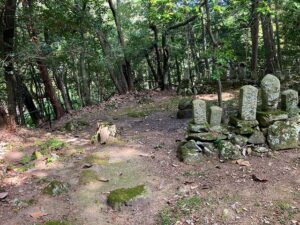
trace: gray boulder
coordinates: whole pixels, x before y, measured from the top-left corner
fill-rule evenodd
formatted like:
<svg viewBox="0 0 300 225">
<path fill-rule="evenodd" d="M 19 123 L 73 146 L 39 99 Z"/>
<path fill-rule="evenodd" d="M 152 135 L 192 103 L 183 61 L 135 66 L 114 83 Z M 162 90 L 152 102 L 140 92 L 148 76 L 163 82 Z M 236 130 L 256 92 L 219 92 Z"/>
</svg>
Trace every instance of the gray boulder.
<svg viewBox="0 0 300 225">
<path fill-rule="evenodd" d="M 289 121 L 277 121 L 272 125 L 268 128 L 268 132 L 267 139 L 269 145 L 272 150 L 281 150 L 286 149 L 297 148 L 299 143 L 299 131 L 297 127 L 297 124 Z"/>
</svg>

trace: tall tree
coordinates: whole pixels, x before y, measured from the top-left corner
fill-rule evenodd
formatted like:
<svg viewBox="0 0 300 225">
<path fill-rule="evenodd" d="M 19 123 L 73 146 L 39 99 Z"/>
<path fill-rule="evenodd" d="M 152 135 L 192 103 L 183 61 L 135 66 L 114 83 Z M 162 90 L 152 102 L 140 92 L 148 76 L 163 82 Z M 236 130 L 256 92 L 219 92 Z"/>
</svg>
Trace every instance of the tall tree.
<svg viewBox="0 0 300 225">
<path fill-rule="evenodd" d="M 7 97 L 7 103 L 9 116 L 8 121 L 8 127 L 13 130 L 15 129 L 15 122 L 17 114 L 16 109 L 16 82 L 15 78 L 13 60 L 14 48 L 15 26 L 16 4 L 16 0 L 6 0 L 5 3 L 4 11 L 2 15 L 1 21 L 1 25 L 2 35 L 0 35 L 3 39 L 2 41 L 3 43 L 2 58 L 4 62 L 4 74 L 6 83 Z"/>
</svg>

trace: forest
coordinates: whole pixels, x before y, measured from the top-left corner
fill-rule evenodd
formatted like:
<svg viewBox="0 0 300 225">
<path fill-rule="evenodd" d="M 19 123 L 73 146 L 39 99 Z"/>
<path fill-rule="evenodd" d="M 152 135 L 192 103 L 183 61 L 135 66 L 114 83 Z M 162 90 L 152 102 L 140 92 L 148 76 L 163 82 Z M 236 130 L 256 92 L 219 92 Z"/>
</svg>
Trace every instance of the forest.
<svg viewBox="0 0 300 225">
<path fill-rule="evenodd" d="M 0 33 L 1 59 L 0 80 L 1 116 L 13 123 L 30 126 L 37 126 L 43 122 L 60 118 L 69 112 L 83 107 L 100 103 L 108 99 L 115 94 L 121 94 L 148 89 L 166 90 L 178 87 L 183 79 L 187 77 L 192 85 L 200 84 L 208 80 L 217 82 L 228 76 L 232 77 L 240 75 L 255 80 L 265 74 L 271 73 L 283 76 L 299 73 L 300 19 L 300 6 L 297 0 L 233 0 L 191 1 L 161 0 L 133 1 L 119 0 L 115 1 L 71 0 L 60 1 L 16 0 L 5 0 L 0 3 L 1 20 Z"/>
<path fill-rule="evenodd" d="M 300 0 L 0 0 L 0 225 L 268 225 L 300 225 L 300 32 Z"/>
</svg>

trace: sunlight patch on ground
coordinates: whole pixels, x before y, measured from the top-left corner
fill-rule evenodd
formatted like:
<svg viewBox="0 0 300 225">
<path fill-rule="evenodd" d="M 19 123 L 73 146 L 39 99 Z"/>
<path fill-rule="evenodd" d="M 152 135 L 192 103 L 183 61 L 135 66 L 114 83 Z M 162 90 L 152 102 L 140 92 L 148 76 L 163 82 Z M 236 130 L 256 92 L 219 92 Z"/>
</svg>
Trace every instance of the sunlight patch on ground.
<svg viewBox="0 0 300 225">
<path fill-rule="evenodd" d="M 217 101 L 218 99 L 218 95 L 216 94 L 201 94 L 203 95 L 199 95 L 195 98 L 200 99 L 201 99 L 209 101 Z M 230 91 L 232 92 L 223 92 L 222 97 L 223 101 L 228 101 L 233 99 L 237 97 L 237 93 Z"/>
</svg>

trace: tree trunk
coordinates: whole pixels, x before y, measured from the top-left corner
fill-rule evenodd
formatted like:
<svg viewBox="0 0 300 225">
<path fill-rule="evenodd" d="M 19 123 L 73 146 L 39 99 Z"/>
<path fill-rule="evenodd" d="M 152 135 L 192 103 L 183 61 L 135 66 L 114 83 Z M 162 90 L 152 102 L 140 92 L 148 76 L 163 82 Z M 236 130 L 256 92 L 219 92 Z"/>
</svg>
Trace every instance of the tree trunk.
<svg viewBox="0 0 300 225">
<path fill-rule="evenodd" d="M 55 91 L 50 78 L 49 75 L 48 70 L 46 66 L 41 58 L 37 58 L 37 62 L 38 68 L 40 72 L 40 75 L 42 79 L 43 83 L 45 87 L 45 92 L 50 101 L 52 106 L 53 106 L 55 114 L 57 119 L 61 118 L 65 113 L 65 112 L 58 99 L 55 93 Z"/>
<path fill-rule="evenodd" d="M 258 52 L 258 44 L 259 26 L 259 14 L 257 11 L 258 5 L 260 0 L 252 0 L 252 12 L 251 31 L 252 48 L 251 65 L 251 70 L 252 76 L 253 78 L 257 78 L 257 70 Z"/>
<path fill-rule="evenodd" d="M 92 104 L 90 96 L 89 89 L 88 74 L 86 68 L 85 55 L 84 48 L 80 54 L 79 59 L 79 72 L 82 83 L 81 84 L 81 92 L 83 100 L 83 106 L 88 106 Z"/>
<path fill-rule="evenodd" d="M 38 126 L 39 125 L 41 124 L 41 117 L 39 111 L 35 105 L 32 96 L 27 87 L 24 83 L 20 76 L 21 75 L 17 75 L 17 86 L 20 93 L 22 99 L 27 109 L 34 124 Z"/>
<path fill-rule="evenodd" d="M 157 82 L 158 84 L 159 79 L 154 67 L 152 62 L 150 58 L 149 59 L 149 55 L 146 51 L 145 56 L 148 66 L 150 69 L 156 83 Z"/>
<path fill-rule="evenodd" d="M 72 107 L 70 102 L 68 96 L 65 86 L 65 83 L 62 76 L 58 75 L 55 71 L 54 74 L 54 75 L 57 85 L 57 86 L 60 91 L 64 102 L 65 108 L 66 106 L 66 111 L 69 112 L 72 110 Z"/>
<path fill-rule="evenodd" d="M 108 41 L 103 31 L 102 30 L 98 30 L 98 35 L 101 47 L 106 58 L 107 62 L 106 61 L 107 69 L 116 87 L 119 94 L 126 94 L 128 91 L 128 86 L 126 80 L 123 73 L 122 72 L 122 65 L 119 65 L 119 64 L 114 57 L 112 53 L 111 46 Z"/>
<path fill-rule="evenodd" d="M 4 11 L 0 19 L 1 19 L 2 40 L 3 44 L 2 58 L 4 61 L 4 75 L 6 83 L 7 101 L 8 111 L 7 126 L 9 130 L 14 131 L 16 126 L 16 118 L 17 114 L 16 109 L 16 92 L 15 88 L 16 84 L 15 79 L 13 63 L 14 39 L 15 33 L 15 24 L 16 4 L 16 0 L 6 0 L 5 2 Z"/>
<path fill-rule="evenodd" d="M 43 83 L 45 87 L 45 92 L 47 95 L 54 109 L 55 114 L 57 119 L 61 118 L 65 113 L 64 109 L 60 103 L 57 97 L 53 86 L 49 75 L 47 67 L 43 59 L 42 52 L 41 54 L 40 49 L 36 58 L 37 65 L 40 72 L 40 75 L 42 79 Z M 27 22 L 27 27 L 29 35 L 33 44 L 38 48 L 39 48 L 38 37 L 38 35 L 36 31 L 32 22 L 32 17 L 30 14 L 30 21 Z M 25 10 L 31 10 L 32 8 L 32 4 L 31 0 L 28 0 L 23 2 Z"/>
<path fill-rule="evenodd" d="M 215 52 L 219 46 L 219 45 L 214 36 L 212 31 L 211 24 L 210 10 L 209 7 L 208 0 L 205 0 L 204 3 L 206 13 L 207 27 L 207 31 L 211 40 L 211 41 L 213 45 L 213 51 Z M 220 107 L 222 107 L 223 104 L 222 99 L 222 85 L 220 77 L 217 78 L 218 90 L 218 102 Z M 213 62 L 213 70 L 216 70 L 216 64 L 215 62 L 216 60 L 214 55 L 212 60 Z"/>
<path fill-rule="evenodd" d="M 159 87 L 163 90 L 164 89 L 163 82 L 163 74 L 161 64 L 162 64 L 161 60 L 161 56 L 160 51 L 158 45 L 159 40 L 158 38 L 158 34 L 157 27 L 155 25 L 151 25 L 150 28 L 153 32 L 154 36 L 154 46 L 156 58 L 156 67 L 157 65 L 156 71 L 157 69 L 158 83 Z"/>
<path fill-rule="evenodd" d="M 279 70 L 279 66 L 278 59 L 275 46 L 274 39 L 274 35 L 272 26 L 271 15 L 263 15 L 265 16 L 261 16 L 262 28 L 263 32 L 263 36 L 265 51 L 265 55 L 266 73 L 274 73 L 278 71 Z"/>
<path fill-rule="evenodd" d="M 109 5 L 112 12 L 117 30 L 119 43 L 123 51 L 124 57 L 124 62 L 122 67 L 122 71 L 126 79 L 128 88 L 129 91 L 133 90 L 133 83 L 131 67 L 130 61 L 125 51 L 125 47 L 124 34 L 123 34 L 118 13 L 112 1 L 113 0 L 108 0 Z"/>
</svg>

